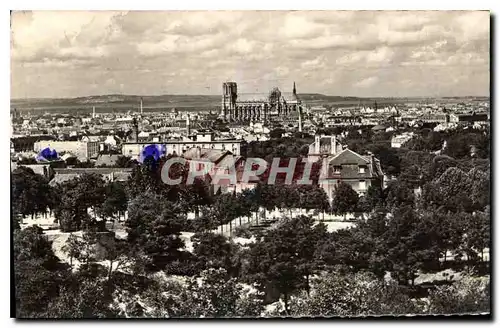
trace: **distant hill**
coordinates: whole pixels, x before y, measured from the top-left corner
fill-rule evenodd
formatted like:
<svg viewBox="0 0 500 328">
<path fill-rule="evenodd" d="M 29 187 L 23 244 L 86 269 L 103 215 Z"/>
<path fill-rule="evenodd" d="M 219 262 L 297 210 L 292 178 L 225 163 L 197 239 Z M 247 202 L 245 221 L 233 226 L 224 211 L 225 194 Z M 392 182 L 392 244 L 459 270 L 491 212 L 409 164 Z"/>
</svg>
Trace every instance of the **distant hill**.
<svg viewBox="0 0 500 328">
<path fill-rule="evenodd" d="M 97 112 L 103 112 L 111 110 L 122 111 L 135 111 L 139 109 L 141 97 L 143 100 L 143 107 L 145 111 L 153 111 L 166 110 L 174 108 L 182 110 L 219 109 L 222 96 L 216 95 L 168 95 L 148 96 L 128 95 L 113 94 L 109 95 L 103 95 L 72 98 L 47 98 L 11 99 L 11 109 L 16 108 L 19 110 L 27 110 L 60 111 L 71 112 L 75 110 L 81 110 L 86 111 L 91 110 L 94 105 Z M 376 101 L 379 106 L 409 102 L 424 102 L 432 99 L 420 98 L 366 98 L 347 96 L 333 96 L 316 93 L 297 94 L 301 100 L 310 105 L 367 106 L 373 106 Z M 444 102 L 461 99 L 489 101 L 489 97 L 444 97 L 436 100 Z"/>
<path fill-rule="evenodd" d="M 72 109 L 91 109 L 94 105 L 98 111 L 113 109 L 120 110 L 137 110 L 140 106 L 140 100 L 143 99 L 143 107 L 146 111 L 147 109 L 196 108 L 200 109 L 209 108 L 220 105 L 220 96 L 210 95 L 171 95 L 149 96 L 125 95 L 102 95 L 98 96 L 92 96 L 72 98 L 49 98 L 27 99 L 15 99 L 11 100 L 11 108 L 16 108 L 22 110 L 43 110 Z"/>
<path fill-rule="evenodd" d="M 368 99 L 366 98 L 352 97 L 346 96 L 348 97 L 336 96 L 330 96 L 322 94 L 314 93 L 310 93 L 306 94 L 298 94 L 299 98 L 304 101 L 326 101 L 330 102 L 347 101 L 355 101 L 363 99 Z"/>
</svg>

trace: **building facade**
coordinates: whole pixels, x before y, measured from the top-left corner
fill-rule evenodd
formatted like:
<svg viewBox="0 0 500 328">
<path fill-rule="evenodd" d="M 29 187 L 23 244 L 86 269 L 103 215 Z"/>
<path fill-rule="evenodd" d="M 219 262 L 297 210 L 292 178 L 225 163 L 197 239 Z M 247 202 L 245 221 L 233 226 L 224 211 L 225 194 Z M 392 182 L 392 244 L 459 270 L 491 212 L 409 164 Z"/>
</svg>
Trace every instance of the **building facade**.
<svg viewBox="0 0 500 328">
<path fill-rule="evenodd" d="M 65 152 L 74 154 L 80 161 L 86 161 L 97 157 L 99 153 L 100 147 L 100 142 L 94 141 L 63 141 L 45 140 L 41 140 L 34 143 L 34 151 L 38 153 L 39 152 L 46 148 L 55 149 L 58 154 Z"/>
<path fill-rule="evenodd" d="M 166 150 L 165 155 L 174 155 L 182 156 L 185 152 L 191 148 L 213 149 L 218 150 L 226 150 L 237 156 L 241 155 L 241 149 L 243 140 L 232 140 L 199 141 L 186 140 L 182 141 L 147 142 L 127 142 L 122 145 L 122 154 L 138 160 L 144 148 L 150 145 L 164 145 Z"/>
<path fill-rule="evenodd" d="M 471 113 L 455 114 L 451 114 L 450 117 L 450 122 L 453 123 L 476 123 L 474 122 L 488 123 L 489 119 L 489 117 L 488 113 L 482 112 L 473 112 Z"/>
<path fill-rule="evenodd" d="M 71 180 L 84 174 L 96 174 L 101 176 L 104 180 L 108 182 L 112 182 L 117 181 L 124 182 L 128 180 L 132 173 L 132 168 L 54 168 L 54 178 L 48 183 L 52 186 Z"/>
<path fill-rule="evenodd" d="M 383 179 L 383 173 L 381 169 L 379 160 L 372 155 L 368 156 L 363 156 L 349 149 L 344 149 L 339 153 L 323 160 L 322 171 L 322 177 L 320 184 L 325 191 L 331 204 L 335 194 L 335 186 L 341 182 L 349 184 L 359 195 L 364 195 L 370 186 L 376 184 L 382 187 Z"/>
<path fill-rule="evenodd" d="M 412 139 L 414 135 L 413 132 L 406 132 L 400 135 L 393 136 L 391 140 L 391 147 L 394 148 L 401 148 L 405 144 Z"/>
<path fill-rule="evenodd" d="M 343 148 L 342 144 L 338 141 L 336 136 L 316 135 L 313 143 L 309 145 L 308 154 L 308 162 L 316 162 L 321 159 L 331 156 L 334 156 L 341 152 L 342 152 Z"/>
<path fill-rule="evenodd" d="M 224 82 L 222 88 L 222 98 L 220 118 L 226 121 L 264 121 L 268 120 L 270 116 L 286 116 L 291 112 L 301 110 L 301 102 L 296 93 L 295 82 L 292 93 L 283 93 L 277 88 L 272 89 L 269 94 L 261 93 L 246 93 L 238 94 L 237 82 Z"/>
</svg>

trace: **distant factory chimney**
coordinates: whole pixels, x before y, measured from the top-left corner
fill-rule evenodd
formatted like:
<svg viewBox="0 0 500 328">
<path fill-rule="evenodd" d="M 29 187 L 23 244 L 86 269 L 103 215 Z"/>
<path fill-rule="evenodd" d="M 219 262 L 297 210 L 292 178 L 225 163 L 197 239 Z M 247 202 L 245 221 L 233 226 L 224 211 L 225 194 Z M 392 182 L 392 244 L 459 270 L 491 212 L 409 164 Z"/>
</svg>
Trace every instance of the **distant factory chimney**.
<svg viewBox="0 0 500 328">
<path fill-rule="evenodd" d="M 138 142 L 139 140 L 138 136 L 139 134 L 138 122 L 136 118 L 134 116 L 132 124 L 133 126 L 133 130 L 132 134 L 133 142 Z"/>
<path fill-rule="evenodd" d="M 336 155 L 336 136 L 332 136 L 330 141 L 331 143 L 330 151 L 332 155 Z"/>
<path fill-rule="evenodd" d="M 315 135 L 315 137 L 314 150 L 315 154 L 320 154 L 320 137 L 319 135 Z"/>
<path fill-rule="evenodd" d="M 188 137 L 191 133 L 190 128 L 190 116 L 191 115 L 187 114 L 186 123 L 187 133 Z"/>
<path fill-rule="evenodd" d="M 141 96 L 140 103 L 140 112 L 142 116 L 143 113 L 143 99 Z"/>
<path fill-rule="evenodd" d="M 296 95 L 296 89 L 295 80 L 293 83 L 293 94 Z"/>
<path fill-rule="evenodd" d="M 95 106 L 93 106 L 92 118 L 95 119 L 96 114 L 95 113 Z"/>
</svg>

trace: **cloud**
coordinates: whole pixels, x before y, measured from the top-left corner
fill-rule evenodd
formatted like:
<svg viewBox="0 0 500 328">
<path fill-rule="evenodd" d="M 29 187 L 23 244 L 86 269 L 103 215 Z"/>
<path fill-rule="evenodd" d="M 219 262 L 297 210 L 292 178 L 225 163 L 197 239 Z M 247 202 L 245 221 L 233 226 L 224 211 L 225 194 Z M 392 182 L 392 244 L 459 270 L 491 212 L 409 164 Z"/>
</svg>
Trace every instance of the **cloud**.
<svg viewBox="0 0 500 328">
<path fill-rule="evenodd" d="M 323 24 L 319 24 L 311 20 L 305 15 L 304 15 L 299 12 L 292 12 L 287 15 L 281 28 L 280 29 L 280 34 L 284 37 L 294 39 L 300 39 L 312 37 L 316 36 L 326 29 L 326 28 Z"/>
<path fill-rule="evenodd" d="M 301 63 L 301 68 L 306 69 L 317 69 L 324 68 L 325 66 L 325 59 L 323 55 L 321 55 L 312 60 L 305 61 Z"/>
<path fill-rule="evenodd" d="M 243 93 L 248 86 L 251 92 L 275 86 L 288 90 L 295 79 L 300 92 L 317 92 L 330 94 L 369 95 L 391 96 L 396 95 L 433 94 L 438 91 L 445 95 L 466 93 L 483 95 L 489 93 L 489 12 L 439 11 L 224 11 L 202 12 L 198 11 L 74 12 L 12 12 L 11 64 L 12 68 L 12 97 L 79 96 L 96 92 L 105 93 L 115 92 L 156 94 L 167 93 L 206 93 L 206 89 L 217 93 L 224 79 L 236 80 Z M 103 82 L 111 79 L 117 83 L 111 84 Z M 400 83 L 404 79 L 412 83 Z"/>
<path fill-rule="evenodd" d="M 379 78 L 377 77 L 368 77 L 354 84 L 355 87 L 363 88 L 367 88 L 371 87 L 376 84 L 379 80 Z"/>
<path fill-rule="evenodd" d="M 214 36 L 214 38 L 196 37 L 191 38 L 179 35 L 172 35 L 168 34 L 164 36 L 163 40 L 156 42 L 142 42 L 136 44 L 137 52 L 141 55 L 151 57 L 164 56 L 170 54 L 183 54 L 187 55 L 204 53 L 206 51 L 212 50 L 223 44 L 223 41 L 221 37 Z"/>
<path fill-rule="evenodd" d="M 336 60 L 337 65 L 347 66 L 351 65 L 366 66 L 375 65 L 390 64 L 395 55 L 395 51 L 388 47 L 384 46 L 385 47 L 378 48 L 374 50 L 366 51 L 352 51 L 341 57 Z"/>
</svg>

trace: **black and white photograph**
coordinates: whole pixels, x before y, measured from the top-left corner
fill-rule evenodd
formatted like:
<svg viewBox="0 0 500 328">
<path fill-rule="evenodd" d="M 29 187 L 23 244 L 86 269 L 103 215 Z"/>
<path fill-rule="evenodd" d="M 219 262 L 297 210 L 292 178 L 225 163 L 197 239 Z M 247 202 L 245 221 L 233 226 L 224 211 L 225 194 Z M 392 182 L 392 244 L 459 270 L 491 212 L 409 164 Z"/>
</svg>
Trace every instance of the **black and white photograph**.
<svg viewBox="0 0 500 328">
<path fill-rule="evenodd" d="M 11 10 L 10 19 L 10 121 L 10 161 L 11 317 L 18 319 L 217 319 L 376 318 L 463 316 L 491 319 L 492 294 L 490 278 L 492 169 L 490 80 L 492 12 L 481 10 Z"/>
</svg>

